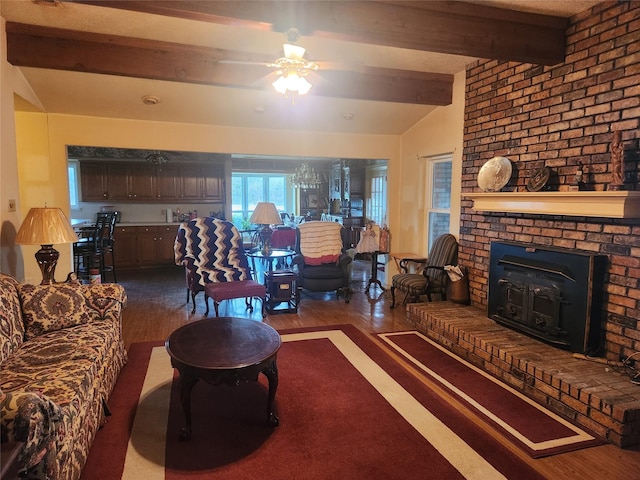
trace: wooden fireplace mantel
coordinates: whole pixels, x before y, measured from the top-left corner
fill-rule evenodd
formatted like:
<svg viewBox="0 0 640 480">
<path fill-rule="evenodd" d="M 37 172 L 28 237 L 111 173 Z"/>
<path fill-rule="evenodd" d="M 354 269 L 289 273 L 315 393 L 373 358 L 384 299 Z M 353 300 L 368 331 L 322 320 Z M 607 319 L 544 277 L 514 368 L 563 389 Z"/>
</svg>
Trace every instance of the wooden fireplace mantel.
<svg viewBox="0 0 640 480">
<path fill-rule="evenodd" d="M 502 192 L 462 193 L 462 197 L 473 200 L 473 210 L 479 211 L 557 215 L 617 218 L 640 218 L 640 191 L 580 191 L 552 192 L 544 191 L 542 192 Z"/>
</svg>

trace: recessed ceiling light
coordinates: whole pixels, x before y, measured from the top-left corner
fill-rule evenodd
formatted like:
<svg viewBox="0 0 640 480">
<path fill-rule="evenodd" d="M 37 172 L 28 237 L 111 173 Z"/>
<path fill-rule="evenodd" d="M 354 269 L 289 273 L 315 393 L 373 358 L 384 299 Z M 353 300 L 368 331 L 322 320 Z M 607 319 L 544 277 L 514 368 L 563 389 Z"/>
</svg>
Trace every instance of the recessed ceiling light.
<svg viewBox="0 0 640 480">
<path fill-rule="evenodd" d="M 142 97 L 142 102 L 146 105 L 155 105 L 159 103 L 160 101 L 159 97 L 154 96 L 150 95 L 147 95 Z"/>
<path fill-rule="evenodd" d="M 256 106 L 254 109 L 255 112 L 258 113 L 263 113 L 265 112 L 265 108 L 262 106 Z"/>
<path fill-rule="evenodd" d="M 351 113 L 344 113 L 343 116 L 344 119 L 347 120 L 352 120 L 353 118 L 353 114 Z"/>
</svg>

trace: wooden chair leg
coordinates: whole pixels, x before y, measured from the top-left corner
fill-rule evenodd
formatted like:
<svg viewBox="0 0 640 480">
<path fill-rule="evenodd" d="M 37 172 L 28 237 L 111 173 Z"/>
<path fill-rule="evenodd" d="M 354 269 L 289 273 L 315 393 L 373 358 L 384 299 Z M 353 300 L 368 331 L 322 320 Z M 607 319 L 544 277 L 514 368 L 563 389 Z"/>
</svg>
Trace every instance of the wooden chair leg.
<svg viewBox="0 0 640 480">
<path fill-rule="evenodd" d="M 221 303 L 214 300 L 213 302 L 214 304 L 215 316 L 218 317 L 219 317 L 219 303 Z"/>
<path fill-rule="evenodd" d="M 106 268 L 104 256 L 104 254 L 102 251 L 98 254 L 99 264 L 99 268 L 101 280 L 101 282 L 106 282 Z"/>
<path fill-rule="evenodd" d="M 191 313 L 194 314 L 195 314 L 196 310 L 196 304 L 195 302 L 196 292 L 191 292 L 191 299 L 193 304 L 193 308 Z"/>
<path fill-rule="evenodd" d="M 112 267 L 113 277 L 114 283 L 117 283 L 116 269 L 115 260 L 115 254 L 112 246 L 111 251 L 111 255 Z"/>
<path fill-rule="evenodd" d="M 250 297 L 245 297 L 246 310 L 247 309 L 251 314 L 253 311 L 252 298 Z"/>
<path fill-rule="evenodd" d="M 390 306 L 390 309 L 393 309 L 395 306 L 395 293 L 396 287 L 393 285 L 392 285 L 390 290 L 392 302 Z"/>
<path fill-rule="evenodd" d="M 349 296 L 351 292 L 351 289 L 349 287 L 345 287 L 345 302 L 347 305 L 350 301 L 350 297 Z"/>
</svg>

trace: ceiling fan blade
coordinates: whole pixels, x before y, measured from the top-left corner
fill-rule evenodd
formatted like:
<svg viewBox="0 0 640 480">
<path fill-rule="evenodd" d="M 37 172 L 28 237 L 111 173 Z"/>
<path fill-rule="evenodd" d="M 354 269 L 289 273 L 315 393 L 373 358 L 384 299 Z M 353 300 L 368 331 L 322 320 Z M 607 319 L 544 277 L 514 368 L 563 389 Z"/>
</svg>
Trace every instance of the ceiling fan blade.
<svg viewBox="0 0 640 480">
<path fill-rule="evenodd" d="M 262 88 L 271 87 L 272 83 L 278 78 L 277 72 L 273 71 L 256 80 L 249 85 L 252 88 Z"/>
<path fill-rule="evenodd" d="M 361 64 L 347 64 L 339 62 L 325 61 L 313 61 L 317 66 L 319 70 L 330 71 L 358 71 L 362 69 L 363 65 Z"/>
<path fill-rule="evenodd" d="M 273 66 L 272 65 L 271 63 L 265 62 L 242 61 L 240 60 L 220 60 L 217 62 L 221 64 L 240 65 L 262 66 L 269 67 Z"/>
</svg>

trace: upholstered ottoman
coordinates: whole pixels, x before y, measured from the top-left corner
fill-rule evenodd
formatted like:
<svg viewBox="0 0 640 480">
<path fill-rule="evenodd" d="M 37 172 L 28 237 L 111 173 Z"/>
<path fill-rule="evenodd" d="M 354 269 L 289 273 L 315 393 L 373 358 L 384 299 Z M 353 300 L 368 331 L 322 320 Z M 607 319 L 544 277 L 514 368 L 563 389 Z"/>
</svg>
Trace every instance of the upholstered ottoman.
<svg viewBox="0 0 640 480">
<path fill-rule="evenodd" d="M 238 298 L 245 298 L 247 309 L 251 312 L 253 311 L 252 298 L 259 298 L 261 301 L 262 317 L 266 316 L 265 311 L 265 301 L 266 291 L 265 286 L 253 280 L 243 280 L 241 281 L 217 282 L 206 283 L 205 288 L 205 302 L 206 308 L 205 315 L 208 315 L 209 311 L 208 298 L 212 298 L 216 317 L 219 317 L 218 307 L 220 302 L 227 300 Z"/>
</svg>

